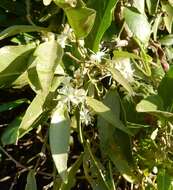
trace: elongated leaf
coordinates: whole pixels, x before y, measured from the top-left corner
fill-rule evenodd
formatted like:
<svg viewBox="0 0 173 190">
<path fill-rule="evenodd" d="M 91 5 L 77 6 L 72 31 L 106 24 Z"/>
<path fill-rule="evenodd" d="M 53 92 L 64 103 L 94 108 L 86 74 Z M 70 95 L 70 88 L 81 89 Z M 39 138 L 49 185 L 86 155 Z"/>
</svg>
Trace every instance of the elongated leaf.
<svg viewBox="0 0 173 190">
<path fill-rule="evenodd" d="M 166 169 L 163 169 L 159 171 L 157 178 L 157 186 L 158 190 L 173 190 L 173 185 L 171 184 L 173 180 L 173 178 L 167 174 L 167 173 Z"/>
<path fill-rule="evenodd" d="M 33 50 L 35 47 L 35 45 L 33 44 L 27 44 L 29 45 L 11 46 L 6 46 L 1 48 L 0 51 L 0 58 L 1 56 L 0 63 L 0 86 L 7 86 L 9 85 L 19 77 L 28 67 L 29 66 L 28 61 L 29 57 L 33 51 Z"/>
<path fill-rule="evenodd" d="M 93 27 L 91 32 L 87 38 L 86 41 L 87 46 L 95 52 L 97 52 L 99 48 L 99 45 L 101 41 L 104 34 L 111 24 L 113 16 L 112 14 L 115 7 L 118 1 L 119 0 L 106 0 L 108 1 L 102 0 L 91 0 L 88 2 L 88 6 L 91 8 L 95 9 L 97 12 L 96 19 Z"/>
<path fill-rule="evenodd" d="M 48 91 L 51 85 L 54 74 L 55 69 L 58 63 L 62 58 L 63 54 L 63 50 L 62 49 L 54 39 L 51 40 L 43 43 L 38 47 L 34 53 L 34 54 L 36 57 L 36 69 L 39 81 L 40 84 L 43 91 Z"/>
<path fill-rule="evenodd" d="M 150 25 L 147 20 L 147 17 L 145 15 L 138 13 L 134 11 L 129 8 L 124 8 L 124 15 L 125 21 L 127 24 L 132 33 L 141 41 L 144 43 L 147 43 L 149 39 L 150 35 Z"/>
<path fill-rule="evenodd" d="M 157 95 L 151 95 L 153 96 L 148 96 L 147 98 L 143 100 L 138 104 L 136 108 L 137 110 L 137 111 L 141 112 L 145 111 L 144 112 L 156 111 L 159 110 L 163 110 L 163 102 L 161 98 Z"/>
<path fill-rule="evenodd" d="M 145 13 L 145 0 L 133 0 L 133 6 L 137 9 L 138 9 L 139 12 L 143 14 Z"/>
<path fill-rule="evenodd" d="M 139 112 L 149 113 L 156 116 L 160 118 L 164 118 L 166 119 L 173 120 L 173 113 L 165 111 L 164 112 L 164 107 L 163 100 L 157 95 L 152 95 L 154 96 L 150 96 L 143 100 L 137 104 L 136 109 Z"/>
<path fill-rule="evenodd" d="M 161 13 L 157 15 L 157 18 L 156 18 L 154 23 L 152 27 L 153 36 L 155 41 L 157 41 L 157 31 L 158 33 L 159 26 L 162 20 L 162 16 L 161 18 L 162 14 L 163 13 Z"/>
<path fill-rule="evenodd" d="M 72 188 L 73 187 L 74 187 L 76 180 L 76 175 L 77 171 L 81 165 L 83 160 L 83 152 L 73 165 L 69 168 L 68 169 L 68 173 L 67 175 L 68 181 L 67 185 L 66 183 L 62 183 L 60 189 L 55 189 L 58 190 L 71 190 Z"/>
<path fill-rule="evenodd" d="M 21 105 L 22 104 L 27 102 L 27 99 L 21 99 L 14 101 L 2 104 L 1 106 L 0 104 L 0 112 L 7 111 L 11 110 Z"/>
<path fill-rule="evenodd" d="M 36 96 L 32 102 L 29 106 L 25 114 L 19 127 L 18 136 L 20 139 L 23 136 L 35 127 L 39 125 L 39 123 L 38 123 L 41 118 L 45 113 L 44 106 L 46 100 L 47 94 L 48 93 L 41 93 L 37 95 Z"/>
<path fill-rule="evenodd" d="M 173 83 L 173 67 L 171 67 L 164 77 L 160 83 L 158 90 L 158 92 L 159 96 L 163 99 L 165 110 L 169 107 L 169 109 L 172 105 L 173 101 L 173 95 L 172 91 Z"/>
<path fill-rule="evenodd" d="M 160 0 L 146 0 L 146 4 L 150 15 L 151 13 L 151 15 L 155 14 L 156 11 L 158 7 L 159 1 Z"/>
<path fill-rule="evenodd" d="M 115 50 L 113 53 L 115 58 L 126 58 L 139 59 L 140 60 L 141 59 L 140 56 L 136 55 L 136 54 L 125 51 L 120 50 L 120 51 Z"/>
<path fill-rule="evenodd" d="M 108 190 L 110 189 L 109 186 L 106 181 L 105 177 L 102 170 L 103 168 L 102 164 L 98 161 L 96 159 L 92 153 L 91 149 L 90 148 L 88 141 L 85 146 L 85 150 L 83 162 L 84 171 L 87 178 L 87 179 L 91 185 L 93 190 Z"/>
<path fill-rule="evenodd" d="M 112 161 L 119 171 L 125 178 L 127 180 L 130 182 L 134 182 L 135 178 L 136 178 L 133 173 L 133 162 L 132 155 L 131 144 L 129 136 L 125 133 L 117 129 L 109 123 L 104 120 L 100 117 L 98 117 L 97 126 L 98 126 L 101 149 L 102 153 L 107 155 Z M 110 107 L 114 114 L 120 117 L 120 100 L 118 95 L 115 90 L 110 90 L 107 94 L 104 100 L 105 104 Z"/>
<path fill-rule="evenodd" d="M 27 183 L 25 189 L 26 190 L 37 190 L 37 186 L 35 177 L 34 170 L 30 170 L 27 176 Z"/>
<path fill-rule="evenodd" d="M 52 154 L 53 159 L 56 167 L 58 171 L 64 182 L 64 183 L 68 183 L 67 164 L 68 156 L 68 152 L 70 133 L 70 123 L 68 118 L 66 115 L 66 108 L 64 107 L 58 107 L 53 114 L 51 120 L 51 124 L 49 132 L 49 136 L 50 146 Z"/>
<path fill-rule="evenodd" d="M 173 45 L 173 35 L 172 34 L 168 34 L 170 35 L 167 35 L 160 39 L 161 44 L 166 46 L 170 46 Z"/>
<path fill-rule="evenodd" d="M 109 67 L 108 69 L 112 75 L 113 79 L 116 81 L 126 89 L 130 94 L 131 95 L 135 94 L 134 93 L 132 88 L 128 80 L 123 77 L 123 76 L 117 69 Z"/>
<path fill-rule="evenodd" d="M 116 128 L 117 128 L 128 134 L 132 134 L 131 133 L 123 124 L 116 115 L 113 114 L 112 110 L 101 102 L 97 100 L 90 97 L 87 97 L 87 104 L 100 116 L 115 127 Z"/>
<path fill-rule="evenodd" d="M 23 33 L 26 32 L 35 32 L 48 31 L 48 29 L 46 28 L 36 26 L 28 25 L 13 25 L 15 26 L 11 26 L 4 30 L 0 33 L 0 40 L 2 40 L 8 37 L 10 37 L 23 32 Z"/>
<path fill-rule="evenodd" d="M 173 7 L 166 1 L 162 1 L 162 10 L 166 13 L 164 17 L 164 22 L 168 32 L 171 34 L 172 30 L 173 18 Z"/>
<path fill-rule="evenodd" d="M 73 8 L 69 7 L 71 8 L 66 8 L 65 11 L 66 14 L 69 22 L 71 26 L 74 30 L 75 33 L 78 38 L 85 38 L 90 32 L 93 26 L 95 18 L 96 13 L 95 12 L 93 9 L 91 9 L 84 7 L 79 7 Z"/>
<path fill-rule="evenodd" d="M 22 119 L 21 115 L 20 117 L 16 117 L 8 126 L 3 133 L 1 137 L 1 141 L 3 145 L 3 146 L 11 144 L 15 144 L 17 142 L 18 138 L 18 131 L 20 124 L 22 120 Z"/>
</svg>

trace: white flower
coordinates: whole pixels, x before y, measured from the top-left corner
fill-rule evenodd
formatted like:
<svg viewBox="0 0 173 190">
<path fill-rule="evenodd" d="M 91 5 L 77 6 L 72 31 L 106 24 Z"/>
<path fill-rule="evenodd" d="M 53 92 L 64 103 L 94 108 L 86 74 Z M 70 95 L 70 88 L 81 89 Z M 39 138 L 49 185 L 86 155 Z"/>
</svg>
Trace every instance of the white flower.
<svg viewBox="0 0 173 190">
<path fill-rule="evenodd" d="M 66 44 L 67 46 L 67 41 L 69 37 L 70 39 L 70 36 L 73 30 L 72 30 L 68 24 L 66 24 L 64 28 L 64 30 L 59 36 L 58 34 L 57 41 L 63 49 L 64 47 L 65 49 Z"/>
<path fill-rule="evenodd" d="M 155 166 L 154 165 L 152 173 L 153 172 L 155 174 L 159 173 L 158 172 L 158 168 Z"/>
<path fill-rule="evenodd" d="M 130 59 L 128 58 L 119 58 L 115 60 L 115 67 L 119 72 L 120 70 L 120 72 L 124 77 L 126 79 L 130 82 L 133 82 L 134 80 L 133 75 L 133 71 L 131 66 Z"/>
<path fill-rule="evenodd" d="M 73 87 L 69 86 L 65 86 L 59 90 L 59 93 L 64 96 L 63 98 L 63 102 L 68 104 L 69 106 L 70 104 L 70 102 L 74 104 L 75 105 L 79 105 L 80 103 L 84 103 L 86 97 L 86 93 L 85 90 L 81 89 L 74 89 Z"/>
<path fill-rule="evenodd" d="M 90 60 L 93 62 L 97 62 L 100 63 L 102 58 L 105 54 L 104 52 L 100 51 L 99 51 L 95 53 L 90 56 Z"/>
<path fill-rule="evenodd" d="M 81 122 L 87 125 L 91 123 L 91 118 L 89 114 L 89 110 L 87 108 L 83 107 L 82 109 L 81 107 L 80 114 L 80 118 Z"/>
<path fill-rule="evenodd" d="M 84 47 L 85 43 L 86 42 L 82 39 L 78 40 L 79 45 L 82 47 Z"/>
<path fill-rule="evenodd" d="M 156 128 L 152 133 L 150 137 L 153 141 L 156 139 L 158 132 L 158 128 Z"/>
</svg>

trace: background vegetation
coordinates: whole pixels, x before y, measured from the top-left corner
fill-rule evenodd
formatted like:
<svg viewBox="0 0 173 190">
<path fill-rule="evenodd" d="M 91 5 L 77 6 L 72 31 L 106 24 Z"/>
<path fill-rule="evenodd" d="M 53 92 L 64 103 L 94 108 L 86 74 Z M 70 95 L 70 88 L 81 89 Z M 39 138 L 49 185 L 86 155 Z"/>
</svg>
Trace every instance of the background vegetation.
<svg viewBox="0 0 173 190">
<path fill-rule="evenodd" d="M 30 190 L 68 190 L 72 189 L 115 190 L 169 190 L 173 189 L 173 95 L 172 91 L 173 85 L 173 70 L 172 66 L 173 52 L 173 36 L 172 32 L 173 14 L 173 0 L 57 0 L 1 0 L 0 5 L 0 105 L 0 132 L 1 136 L 0 153 L 0 189 L 7 190 L 21 189 Z"/>
</svg>

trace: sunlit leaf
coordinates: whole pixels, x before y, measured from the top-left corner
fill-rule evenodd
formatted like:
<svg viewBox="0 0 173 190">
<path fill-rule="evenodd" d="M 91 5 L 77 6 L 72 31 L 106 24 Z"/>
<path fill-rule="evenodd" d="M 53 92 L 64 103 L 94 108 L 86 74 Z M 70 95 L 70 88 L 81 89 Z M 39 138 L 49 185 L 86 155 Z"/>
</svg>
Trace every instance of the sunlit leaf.
<svg viewBox="0 0 173 190">
<path fill-rule="evenodd" d="M 119 129 L 126 133 L 131 134 L 131 133 L 124 125 L 115 114 L 113 114 L 112 110 L 104 104 L 101 102 L 97 100 L 90 97 L 87 97 L 87 104 L 100 116 L 108 122 L 114 126 L 114 127 Z"/>
<path fill-rule="evenodd" d="M 60 190 L 71 190 L 74 186 L 76 182 L 76 174 L 78 170 L 82 163 L 83 159 L 83 152 L 73 165 L 69 168 L 68 169 L 67 174 L 68 182 L 67 184 L 63 182 L 61 185 Z"/>
<path fill-rule="evenodd" d="M 162 98 L 157 95 L 151 95 L 153 96 L 148 96 L 148 97 L 142 100 L 137 104 L 136 109 L 139 112 L 149 113 L 160 118 L 165 118 L 171 120 L 173 120 L 173 113 L 169 112 L 165 110 L 164 109 L 164 104 Z"/>
<path fill-rule="evenodd" d="M 151 31 L 150 29 L 150 25 L 147 20 L 147 17 L 144 15 L 134 11 L 135 10 L 133 10 L 129 8 L 124 8 L 124 15 L 125 21 L 127 24 L 132 33 L 142 42 L 145 43 L 147 43 L 149 39 Z"/>
<path fill-rule="evenodd" d="M 34 53 L 34 54 L 36 57 L 35 62 L 36 60 L 36 69 L 39 82 L 43 91 L 48 91 L 50 88 L 56 67 L 59 62 L 62 58 L 63 54 L 63 50 L 62 49 L 54 39 L 51 40 L 43 43 L 39 45 L 39 46 Z M 33 74 L 33 78 L 34 77 L 34 73 L 30 73 Z"/>
<path fill-rule="evenodd" d="M 59 106 L 55 111 L 52 116 L 51 119 L 51 125 L 49 131 L 49 136 L 50 146 L 52 154 L 53 159 L 58 172 L 62 178 L 64 182 L 64 183 L 68 183 L 67 163 L 68 157 L 69 140 L 70 136 L 70 124 L 69 119 L 66 113 L 66 108 L 64 107 Z"/>
<path fill-rule="evenodd" d="M 95 22 L 91 32 L 87 38 L 86 41 L 87 46 L 95 52 L 97 52 L 99 48 L 99 45 L 101 41 L 104 34 L 108 28 L 111 24 L 113 16 L 113 11 L 118 1 L 119 0 L 106 0 L 108 1 L 103 0 L 99 0 L 99 3 L 98 0 L 90 0 L 87 4 L 89 7 L 95 9 L 97 12 Z"/>
<path fill-rule="evenodd" d="M 171 34 L 167 35 L 164 36 L 164 37 L 160 39 L 160 41 L 162 45 L 169 46 L 173 45 L 173 35 Z"/>
<path fill-rule="evenodd" d="M 34 170 L 30 170 L 27 176 L 27 183 L 25 187 L 25 190 L 37 190 L 37 186 L 35 176 L 35 171 Z"/>
<path fill-rule="evenodd" d="M 1 87 L 10 85 L 13 82 L 23 73 L 24 73 L 29 66 L 28 59 L 29 61 L 29 57 L 33 51 L 35 47 L 35 45 L 33 44 L 27 44 L 29 45 L 11 46 L 6 46 L 1 48 L 0 51 L 0 58 L 1 56 L 0 63 L 0 85 Z"/>
<path fill-rule="evenodd" d="M 146 4 L 149 12 L 151 15 L 155 14 L 155 12 L 157 9 L 159 4 L 159 0 L 146 0 Z"/>
<path fill-rule="evenodd" d="M 112 75 L 113 79 L 116 81 L 126 89 L 130 94 L 131 95 L 135 94 L 134 93 L 132 88 L 128 80 L 123 77 L 123 76 L 117 69 L 109 67 L 108 69 Z"/>
<path fill-rule="evenodd" d="M 164 22 L 168 32 L 171 33 L 172 31 L 173 17 L 173 7 L 166 1 L 162 1 L 162 9 L 165 13 L 164 18 Z"/>
<path fill-rule="evenodd" d="M 95 19 L 96 15 L 96 11 L 93 9 L 91 9 L 86 7 L 82 0 L 78 1 L 77 0 L 77 5 L 75 2 L 74 0 L 70 1 L 71 0 L 66 1 L 62 0 L 54 0 L 55 3 L 62 8 L 63 8 L 67 16 L 69 24 L 70 24 L 74 31 L 78 39 L 79 38 L 85 38 L 90 32 L 93 26 Z M 74 4 L 72 3 L 76 4 L 76 5 L 72 6 L 70 6 Z"/>
<path fill-rule="evenodd" d="M 29 25 L 13 25 L 15 26 L 11 26 L 4 30 L 0 33 L 0 40 L 2 40 L 8 37 L 10 37 L 20 33 L 29 32 L 35 32 L 48 31 L 48 29 L 41 27 Z"/>
<path fill-rule="evenodd" d="M 139 12 L 143 14 L 144 12 L 145 14 L 145 0 L 133 0 L 133 6 L 137 9 L 138 9 Z"/>
<path fill-rule="evenodd" d="M 44 113 L 46 110 L 44 108 L 45 101 L 47 96 L 47 93 L 41 93 L 37 95 L 36 96 L 31 103 L 28 108 L 25 114 L 19 127 L 18 136 L 20 139 L 23 136 L 35 127 L 39 125 L 39 121 L 41 118 L 45 113 Z"/>
<path fill-rule="evenodd" d="M 78 38 L 85 38 L 90 32 L 93 26 L 95 18 L 96 13 L 95 12 L 93 9 L 91 9 L 84 7 L 81 7 L 77 8 L 66 8 L 65 11 L 66 14 L 69 22 L 72 28 L 73 28 L 75 33 Z"/>
</svg>

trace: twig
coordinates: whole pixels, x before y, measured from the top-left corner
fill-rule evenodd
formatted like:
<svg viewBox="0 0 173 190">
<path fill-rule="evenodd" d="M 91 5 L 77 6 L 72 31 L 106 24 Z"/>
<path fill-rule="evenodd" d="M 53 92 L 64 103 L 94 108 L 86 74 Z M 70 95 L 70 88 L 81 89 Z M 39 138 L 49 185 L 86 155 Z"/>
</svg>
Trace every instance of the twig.
<svg viewBox="0 0 173 190">
<path fill-rule="evenodd" d="M 27 14 L 26 17 L 28 21 L 31 25 L 35 26 L 35 23 L 32 21 L 30 13 L 31 5 L 31 4 L 30 0 L 27 0 L 25 1 L 26 5 L 26 10 Z"/>
<path fill-rule="evenodd" d="M 27 167 L 23 165 L 13 158 L 2 146 L 0 146 L 0 150 L 12 161 L 16 164 L 16 167 L 21 168 L 22 168 L 21 174 L 22 173 L 26 171 L 28 171 L 32 168 L 28 167 Z M 37 171 L 37 174 L 44 175 L 49 177 L 53 177 L 53 175 L 45 172 L 39 171 Z"/>
<path fill-rule="evenodd" d="M 71 52 L 66 52 L 65 54 L 67 55 L 78 63 L 81 63 L 81 61 L 70 53 Z"/>
<path fill-rule="evenodd" d="M 30 169 L 26 167 L 14 159 L 2 146 L 0 146 L 0 150 L 12 161 L 16 164 L 17 167 L 29 170 Z"/>
</svg>

